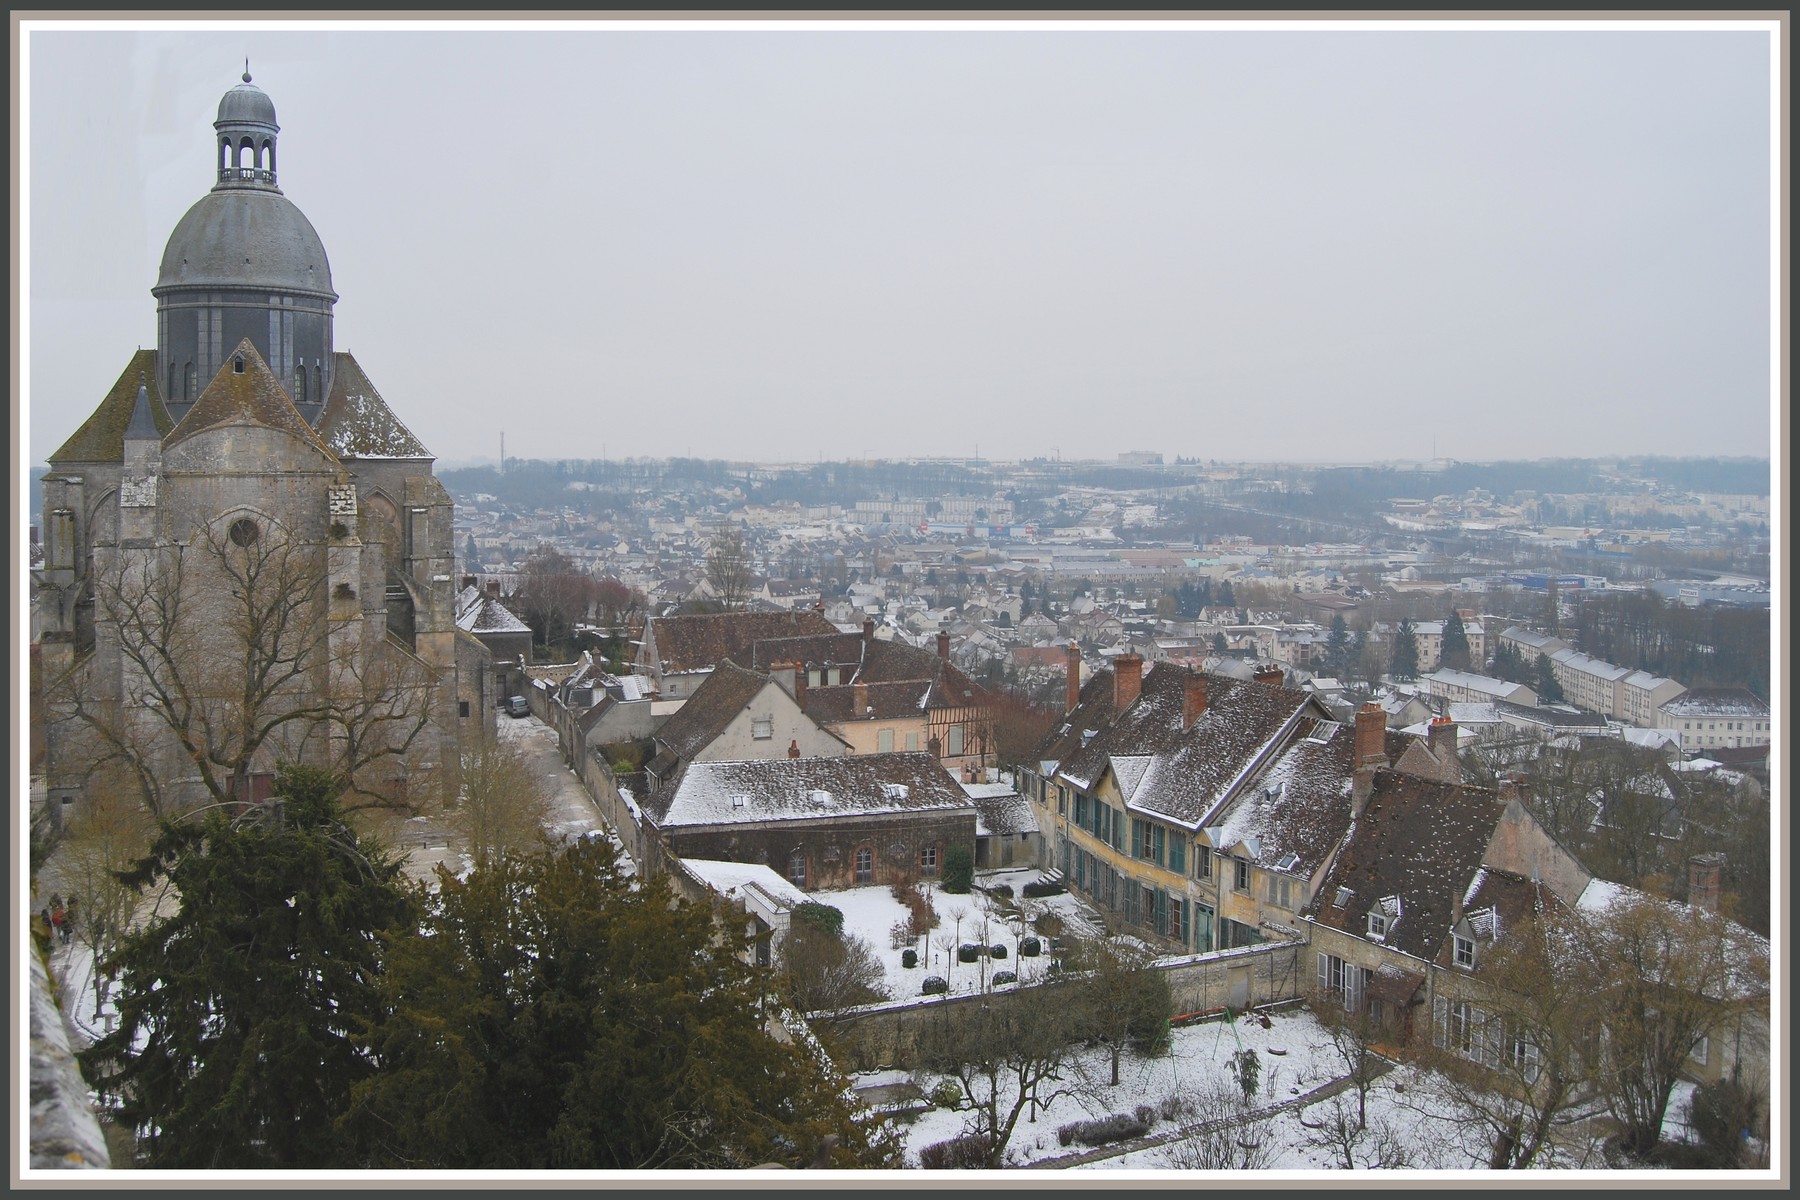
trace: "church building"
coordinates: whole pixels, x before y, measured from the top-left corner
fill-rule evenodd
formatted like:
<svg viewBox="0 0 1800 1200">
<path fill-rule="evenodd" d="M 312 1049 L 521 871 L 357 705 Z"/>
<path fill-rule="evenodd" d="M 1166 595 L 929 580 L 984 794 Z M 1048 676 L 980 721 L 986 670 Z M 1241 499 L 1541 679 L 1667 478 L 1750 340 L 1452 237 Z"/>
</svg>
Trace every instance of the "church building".
<svg viewBox="0 0 1800 1200">
<path fill-rule="evenodd" d="M 433 456 L 393 412 L 353 356 L 333 349 L 333 274 L 315 228 L 278 186 L 276 108 L 247 72 L 218 104 L 211 186 L 169 235 L 156 284 L 156 349 L 135 352 L 96 409 L 49 459 L 44 484 L 44 564 L 36 574 L 49 796 L 53 813 L 94 786 L 138 788 L 161 811 L 197 802 L 262 799 L 278 763 L 301 762 L 336 769 L 368 801 L 419 799 L 453 767 L 461 740 L 493 726 L 492 663 L 482 643 L 456 627 L 452 499 L 433 474 Z"/>
</svg>

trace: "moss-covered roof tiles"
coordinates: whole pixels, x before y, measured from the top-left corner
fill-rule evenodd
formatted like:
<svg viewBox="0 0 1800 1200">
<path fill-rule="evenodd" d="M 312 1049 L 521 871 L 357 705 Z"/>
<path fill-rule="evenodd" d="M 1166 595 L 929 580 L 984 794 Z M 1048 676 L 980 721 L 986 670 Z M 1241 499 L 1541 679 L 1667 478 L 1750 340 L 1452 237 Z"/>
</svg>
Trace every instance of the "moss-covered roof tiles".
<svg viewBox="0 0 1800 1200">
<path fill-rule="evenodd" d="M 186 415 L 164 439 L 165 449 L 208 429 L 239 424 L 250 424 L 288 432 L 330 455 L 330 451 L 302 416 L 248 338 L 241 340 Z M 235 369 L 240 356 L 245 369 Z"/>
<path fill-rule="evenodd" d="M 130 423 L 140 382 L 146 387 L 151 403 L 151 414 L 160 435 L 166 435 L 175 425 L 165 408 L 158 384 L 156 351 L 141 349 L 135 352 L 114 384 L 90 416 L 47 461 L 52 464 L 87 462 L 122 462 L 124 433 Z"/>
</svg>

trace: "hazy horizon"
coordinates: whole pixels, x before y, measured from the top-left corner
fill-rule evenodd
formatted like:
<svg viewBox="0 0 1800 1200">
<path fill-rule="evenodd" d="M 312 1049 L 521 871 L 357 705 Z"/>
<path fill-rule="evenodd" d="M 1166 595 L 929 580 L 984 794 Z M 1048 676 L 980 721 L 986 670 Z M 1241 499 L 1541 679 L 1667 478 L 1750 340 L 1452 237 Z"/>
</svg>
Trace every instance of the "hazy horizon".
<svg viewBox="0 0 1800 1200">
<path fill-rule="evenodd" d="M 249 64 L 281 120 L 281 186 L 320 232 L 338 292 L 336 346 L 354 353 L 398 415 L 445 464 L 513 458 L 704 458 L 756 462 L 928 458 L 1111 460 L 1130 450 L 1236 463 L 1773 456 L 1770 50 L 1762 32 L 1025 31 L 625 31 L 597 26 L 573 31 L 29 32 L 27 455 L 39 463 L 89 414 L 139 345 L 155 345 L 153 283 L 168 232 L 210 185 L 215 106 Z"/>
</svg>

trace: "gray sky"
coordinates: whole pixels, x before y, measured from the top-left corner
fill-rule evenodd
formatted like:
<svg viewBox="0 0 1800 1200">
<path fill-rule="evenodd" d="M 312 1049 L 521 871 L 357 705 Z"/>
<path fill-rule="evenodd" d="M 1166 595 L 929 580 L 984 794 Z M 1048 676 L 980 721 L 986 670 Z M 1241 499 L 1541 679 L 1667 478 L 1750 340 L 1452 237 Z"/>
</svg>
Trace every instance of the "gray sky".
<svg viewBox="0 0 1800 1200">
<path fill-rule="evenodd" d="M 29 455 L 40 462 L 82 421 L 155 327 L 151 288 L 168 232 L 212 183 L 212 118 L 246 57 L 281 120 L 281 185 L 324 239 L 337 291 L 336 347 L 354 352 L 390 405 L 445 463 L 506 452 L 523 457 L 698 456 L 772 460 L 929 455 L 1108 457 L 1135 448 L 1221 459 L 1340 460 L 1771 453 L 1770 73 L 1767 35 L 1741 32 L 1348 32 L 426 32 L 34 33 L 30 49 Z"/>
</svg>

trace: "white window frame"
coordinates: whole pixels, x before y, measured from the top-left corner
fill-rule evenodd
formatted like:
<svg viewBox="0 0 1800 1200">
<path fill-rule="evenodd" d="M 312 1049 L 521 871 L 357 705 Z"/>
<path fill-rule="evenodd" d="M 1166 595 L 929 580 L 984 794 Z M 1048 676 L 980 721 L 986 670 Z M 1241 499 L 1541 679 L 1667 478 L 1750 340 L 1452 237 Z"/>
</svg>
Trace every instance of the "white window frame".
<svg viewBox="0 0 1800 1200">
<path fill-rule="evenodd" d="M 1460 935 L 1453 934 L 1453 962 L 1456 967 L 1466 970 L 1474 970 L 1476 963 L 1476 948 L 1473 939 L 1465 938 Z"/>
<path fill-rule="evenodd" d="M 1370 937 L 1378 939 L 1385 939 L 1389 923 L 1387 917 L 1380 912 L 1372 911 L 1367 915 L 1367 929 Z"/>
<path fill-rule="evenodd" d="M 761 717 L 752 719 L 751 728 L 751 735 L 754 740 L 768 740 L 773 738 L 773 722 L 772 717 Z"/>
</svg>

